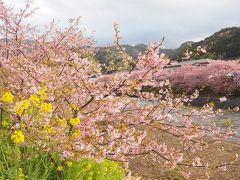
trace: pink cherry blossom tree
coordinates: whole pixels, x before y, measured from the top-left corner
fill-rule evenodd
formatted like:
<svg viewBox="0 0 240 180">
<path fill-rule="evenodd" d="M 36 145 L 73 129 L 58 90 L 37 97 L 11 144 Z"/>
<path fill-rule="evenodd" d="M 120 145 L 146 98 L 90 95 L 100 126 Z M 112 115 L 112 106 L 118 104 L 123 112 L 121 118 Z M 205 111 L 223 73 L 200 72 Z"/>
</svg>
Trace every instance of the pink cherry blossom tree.
<svg viewBox="0 0 240 180">
<path fill-rule="evenodd" d="M 156 161 L 163 160 L 163 167 L 167 169 L 181 167 L 183 175 L 189 176 L 191 171 L 188 167 L 203 168 L 218 168 L 228 166 L 229 161 L 217 166 L 207 161 L 203 163 L 198 155 L 201 150 L 207 148 L 207 136 L 217 141 L 236 134 L 230 128 L 223 132 L 213 123 L 206 127 L 195 123 L 196 119 L 204 120 L 216 116 L 212 108 L 207 105 L 199 109 L 193 109 L 186 112 L 182 111 L 183 103 L 190 101 L 198 96 L 197 91 L 190 96 L 174 97 L 171 90 L 171 85 L 168 80 L 158 81 L 155 77 L 161 73 L 168 62 L 163 56 L 158 54 L 161 44 L 151 43 L 144 54 L 140 54 L 136 66 L 128 72 L 104 76 L 97 79 L 91 77 L 100 72 L 100 65 L 95 62 L 93 57 L 94 53 L 93 39 L 85 37 L 83 32 L 78 26 L 80 19 L 70 19 L 68 28 L 62 29 L 52 22 L 46 28 L 44 32 L 37 32 L 35 28 L 25 23 L 25 19 L 32 15 L 31 1 L 27 1 L 25 8 L 17 13 L 2 2 L 0 8 L 0 18 L 1 22 L 0 31 L 2 38 L 0 43 L 1 55 L 0 63 L 2 80 L 1 93 L 10 92 L 15 96 L 13 102 L 1 102 L 4 111 L 10 114 L 13 120 L 11 134 L 15 131 L 22 131 L 26 140 L 20 145 L 33 147 L 50 154 L 59 153 L 63 163 L 68 160 L 78 160 L 82 158 L 95 158 L 100 161 L 105 158 L 117 161 L 128 162 L 130 157 L 135 157 L 142 154 L 151 154 Z M 158 138 L 148 136 L 153 129 L 177 138 L 182 146 L 178 147 L 164 142 L 159 143 Z M 126 61 L 130 59 L 124 52 L 120 44 L 118 25 L 115 25 L 116 35 L 116 43 Z M 147 87 L 158 89 L 159 91 L 143 90 Z M 57 166 L 53 158 L 53 163 Z M 191 158 L 187 158 L 190 154 Z"/>
</svg>

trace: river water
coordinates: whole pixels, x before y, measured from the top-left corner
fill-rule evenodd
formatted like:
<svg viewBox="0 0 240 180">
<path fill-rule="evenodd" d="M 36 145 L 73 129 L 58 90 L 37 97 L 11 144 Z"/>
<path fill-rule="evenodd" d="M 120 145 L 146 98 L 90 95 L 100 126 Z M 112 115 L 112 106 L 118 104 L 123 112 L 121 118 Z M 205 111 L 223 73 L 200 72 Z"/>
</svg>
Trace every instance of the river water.
<svg viewBox="0 0 240 180">
<path fill-rule="evenodd" d="M 228 140 L 239 144 L 240 144 L 240 112 L 235 112 L 231 110 L 225 110 L 223 116 L 217 116 L 214 120 L 218 125 L 224 129 L 225 129 L 227 125 L 229 125 L 234 129 L 238 132 L 237 133 L 236 137 L 233 137 Z"/>
<path fill-rule="evenodd" d="M 232 110 L 223 110 L 223 115 L 216 115 L 216 117 L 207 119 L 208 120 L 196 120 L 196 123 L 198 123 L 206 127 L 207 127 L 213 122 L 215 122 L 219 128 L 220 126 L 223 133 L 226 129 L 226 128 L 230 127 L 235 130 L 237 131 L 237 135 L 226 140 L 228 141 L 240 144 L 240 112 L 236 112 Z M 191 108 L 187 107 L 186 107 L 181 111 L 186 112 L 192 109 Z"/>
<path fill-rule="evenodd" d="M 227 129 L 226 128 L 232 127 L 231 128 L 237 131 L 237 135 L 226 140 L 235 143 L 240 144 L 240 111 L 238 112 L 231 110 L 223 110 L 223 115 L 216 115 L 216 117 L 207 119 L 205 120 L 195 120 L 196 125 L 197 124 L 200 124 L 206 127 L 207 127 L 213 122 L 214 122 L 218 125 L 217 126 L 221 128 L 221 132 L 223 132 Z M 194 108 L 194 109 L 198 109 L 198 107 L 194 107 L 184 106 L 185 107 L 180 110 L 183 114 L 190 111 Z M 141 103 L 144 104 L 148 103 L 152 103 L 152 102 L 140 100 Z M 173 124 L 178 124 L 178 122 L 173 122 Z M 174 118 L 174 111 L 172 115 Z"/>
</svg>

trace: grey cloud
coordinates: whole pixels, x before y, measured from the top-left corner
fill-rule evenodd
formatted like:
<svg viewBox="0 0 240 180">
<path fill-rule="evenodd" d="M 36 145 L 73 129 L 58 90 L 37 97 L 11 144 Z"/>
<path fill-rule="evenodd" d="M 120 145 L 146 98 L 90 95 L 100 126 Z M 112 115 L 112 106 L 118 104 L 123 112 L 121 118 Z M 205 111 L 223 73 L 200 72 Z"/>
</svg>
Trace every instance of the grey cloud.
<svg viewBox="0 0 240 180">
<path fill-rule="evenodd" d="M 225 27 L 240 25 L 240 12 L 238 8 L 240 4 L 240 0 L 118 0 L 62 0 L 35 0 L 39 9 L 32 21 L 41 24 L 45 24 L 54 18 L 61 21 L 61 25 L 65 26 L 68 18 L 82 16 L 82 24 L 90 33 L 95 30 L 94 37 L 99 45 L 105 45 L 112 42 L 113 36 L 113 29 L 112 24 L 116 21 L 120 24 L 121 32 L 123 36 L 123 42 L 132 44 L 139 43 L 145 43 L 156 40 L 160 40 L 162 36 L 166 37 L 165 47 L 177 47 L 183 42 L 187 40 L 199 40 Z M 13 3 L 18 7 L 24 4 L 24 0 L 8 0 L 8 4 Z"/>
</svg>

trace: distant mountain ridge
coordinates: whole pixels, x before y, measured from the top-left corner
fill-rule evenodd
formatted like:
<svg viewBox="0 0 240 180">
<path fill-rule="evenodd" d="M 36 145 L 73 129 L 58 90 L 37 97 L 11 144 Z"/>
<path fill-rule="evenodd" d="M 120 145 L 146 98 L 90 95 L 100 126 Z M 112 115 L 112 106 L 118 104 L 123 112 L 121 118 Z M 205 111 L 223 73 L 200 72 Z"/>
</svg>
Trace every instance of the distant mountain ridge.
<svg viewBox="0 0 240 180">
<path fill-rule="evenodd" d="M 123 45 L 123 46 L 125 49 L 126 53 L 136 59 L 138 57 L 139 53 L 144 53 L 146 51 L 147 47 L 147 45 L 145 44 L 138 44 L 134 46 L 128 45 Z M 190 41 L 183 43 L 179 48 L 173 49 L 160 49 L 160 53 L 164 53 L 165 54 L 171 59 L 176 59 L 178 55 L 179 55 L 184 51 L 187 46 L 188 45 L 194 43 L 191 41 Z"/>
<path fill-rule="evenodd" d="M 197 42 L 188 41 L 183 43 L 179 48 L 173 49 L 161 49 L 160 51 L 161 53 L 165 53 L 170 59 L 176 59 L 181 58 L 185 50 L 191 46 L 191 49 L 195 49 L 199 46 L 203 47 L 210 53 L 215 54 L 215 58 L 222 59 L 236 59 L 240 57 L 240 27 L 230 27 L 228 28 L 224 28 L 210 36 L 201 41 Z M 138 58 L 137 57 L 140 52 L 142 53 L 146 50 L 147 46 L 146 44 L 138 44 L 134 46 L 128 45 L 123 45 L 123 46 L 128 54 L 134 58 Z M 197 56 L 196 59 L 198 59 Z"/>
<path fill-rule="evenodd" d="M 139 53 L 144 53 L 146 51 L 147 47 L 147 45 L 145 44 L 138 44 L 134 46 L 128 45 L 123 45 L 123 46 L 125 49 L 126 53 L 134 58 L 138 58 L 137 57 Z M 163 53 L 167 55 L 170 59 L 174 59 L 175 58 L 186 48 L 189 43 L 193 43 L 189 41 L 190 42 L 186 42 L 182 44 L 179 48 L 173 49 L 160 49 L 160 53 Z"/>
<path fill-rule="evenodd" d="M 199 46 L 204 47 L 207 51 L 216 55 L 217 59 L 236 59 L 240 58 L 240 27 L 231 27 L 229 28 L 225 28 L 202 40 L 198 42 L 192 44 L 192 47 L 195 48 Z"/>
<path fill-rule="evenodd" d="M 185 52 L 196 52 L 191 55 L 190 59 L 194 60 L 195 59 L 206 59 L 204 58 L 213 59 L 220 59 L 224 60 L 233 59 L 240 59 L 240 27 L 228 27 L 230 28 L 225 28 L 202 40 L 198 42 L 188 41 L 183 43 L 179 48 L 173 49 L 161 49 L 160 52 L 165 54 L 172 60 L 183 61 Z M 109 60 L 113 61 L 110 64 L 112 67 L 115 64 L 119 64 L 116 66 L 122 66 L 121 60 L 118 54 L 118 50 L 114 47 L 100 48 L 96 55 L 97 60 L 102 64 L 109 66 L 109 62 Z M 128 45 L 123 45 L 127 54 L 131 56 L 136 60 L 139 54 L 140 53 L 144 53 L 147 48 L 147 44 L 138 44 L 134 46 Z M 204 53 L 196 53 L 199 47 L 203 48 L 208 52 Z"/>
</svg>

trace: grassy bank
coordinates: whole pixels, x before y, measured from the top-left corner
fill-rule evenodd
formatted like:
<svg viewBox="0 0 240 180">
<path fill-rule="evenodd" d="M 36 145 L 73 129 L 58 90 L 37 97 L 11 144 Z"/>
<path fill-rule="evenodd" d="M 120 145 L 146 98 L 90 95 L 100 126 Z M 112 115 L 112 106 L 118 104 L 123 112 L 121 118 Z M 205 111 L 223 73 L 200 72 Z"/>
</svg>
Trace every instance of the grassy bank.
<svg viewBox="0 0 240 180">
<path fill-rule="evenodd" d="M 92 180 L 90 179 L 107 180 L 120 180 L 124 178 L 125 172 L 123 168 L 117 163 L 112 161 L 106 160 L 102 162 L 97 162 L 93 159 L 82 159 L 79 161 L 61 161 L 60 157 L 57 153 L 41 152 L 36 149 L 30 147 L 20 146 L 12 143 L 8 133 L 9 132 L 0 127 L 0 180 L 11 179 L 17 179 L 21 180 L 28 179 L 39 179 L 43 180 L 52 179 L 64 179 L 68 180 L 77 179 L 85 179 Z"/>
</svg>

